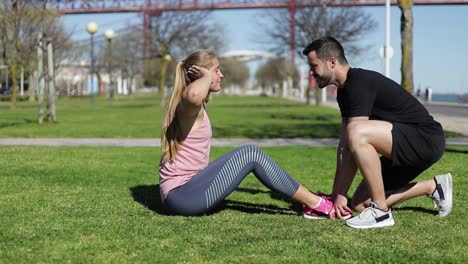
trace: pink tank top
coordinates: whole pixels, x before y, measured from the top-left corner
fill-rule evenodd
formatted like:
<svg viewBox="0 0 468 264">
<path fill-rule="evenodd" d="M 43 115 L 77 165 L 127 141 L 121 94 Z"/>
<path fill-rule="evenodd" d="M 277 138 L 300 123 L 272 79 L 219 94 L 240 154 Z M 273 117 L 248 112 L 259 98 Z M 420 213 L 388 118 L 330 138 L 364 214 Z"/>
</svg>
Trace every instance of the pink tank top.
<svg viewBox="0 0 468 264">
<path fill-rule="evenodd" d="M 169 192 L 173 189 L 186 183 L 195 175 L 206 167 L 209 163 L 210 149 L 210 142 L 212 135 L 212 131 L 210 121 L 204 108 L 202 108 L 203 114 L 203 118 L 198 128 L 190 132 L 185 140 L 181 144 L 176 156 L 175 160 L 171 161 L 160 162 L 159 170 L 160 178 L 160 188 L 161 198 L 164 200 Z"/>
</svg>

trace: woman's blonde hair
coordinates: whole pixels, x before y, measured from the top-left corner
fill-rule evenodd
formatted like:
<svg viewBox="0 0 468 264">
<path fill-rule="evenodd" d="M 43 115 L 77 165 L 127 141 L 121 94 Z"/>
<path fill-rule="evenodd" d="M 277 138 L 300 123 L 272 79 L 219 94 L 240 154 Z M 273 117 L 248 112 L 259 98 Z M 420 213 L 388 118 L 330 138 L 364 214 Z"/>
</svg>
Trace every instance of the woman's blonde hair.
<svg viewBox="0 0 468 264">
<path fill-rule="evenodd" d="M 179 63 L 176 68 L 175 81 L 174 89 L 170 100 L 167 105 L 165 116 L 163 121 L 161 141 L 162 153 L 162 157 L 164 161 L 171 161 L 175 159 L 178 148 L 183 139 L 181 134 L 177 111 L 179 107 L 182 94 L 187 85 L 192 82 L 187 74 L 188 69 L 193 65 L 209 69 L 212 67 L 212 62 L 216 55 L 214 52 L 207 50 L 197 50 L 188 55 L 186 59 Z M 209 96 L 205 100 L 206 102 Z"/>
</svg>

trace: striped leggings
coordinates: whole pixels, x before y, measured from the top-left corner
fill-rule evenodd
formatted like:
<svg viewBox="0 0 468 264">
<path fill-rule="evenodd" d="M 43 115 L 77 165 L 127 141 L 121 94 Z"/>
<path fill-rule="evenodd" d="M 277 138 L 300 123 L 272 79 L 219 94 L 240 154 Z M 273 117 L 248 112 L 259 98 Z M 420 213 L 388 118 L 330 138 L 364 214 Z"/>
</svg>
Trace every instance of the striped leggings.
<svg viewBox="0 0 468 264">
<path fill-rule="evenodd" d="M 300 185 L 291 177 L 275 162 L 266 154 L 262 150 L 255 146 L 244 146 L 230 152 L 209 164 L 206 168 L 194 176 L 189 182 L 170 191 L 164 201 L 164 205 L 167 211 L 172 214 L 192 216 L 195 215 L 200 215 L 211 211 L 230 194 L 234 191 L 244 178 L 251 172 L 258 178 L 260 182 L 270 189 L 291 197 L 295 194 Z"/>
</svg>

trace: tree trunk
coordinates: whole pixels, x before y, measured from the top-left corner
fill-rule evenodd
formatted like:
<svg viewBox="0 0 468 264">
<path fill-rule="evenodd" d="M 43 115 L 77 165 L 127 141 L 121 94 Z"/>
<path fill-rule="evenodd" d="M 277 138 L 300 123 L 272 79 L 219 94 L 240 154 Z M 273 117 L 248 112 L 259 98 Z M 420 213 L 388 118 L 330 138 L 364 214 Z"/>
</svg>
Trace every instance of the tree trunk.
<svg viewBox="0 0 468 264">
<path fill-rule="evenodd" d="M 28 84 L 29 82 L 28 92 L 29 96 L 29 101 L 33 102 L 34 100 L 35 102 L 35 92 L 37 89 L 37 72 L 35 71 L 34 70 L 32 74 L 30 74 Z"/>
<path fill-rule="evenodd" d="M 38 53 L 38 70 L 37 74 L 38 78 L 38 83 L 37 92 L 39 108 L 38 117 L 38 124 L 42 124 L 44 116 L 43 94 L 44 93 L 45 85 L 44 75 L 43 54 L 43 37 L 41 31 L 38 35 L 38 43 L 37 47 Z"/>
<path fill-rule="evenodd" d="M 48 111 L 48 121 L 51 122 L 56 122 L 56 113 L 55 92 L 55 87 L 54 83 L 55 79 L 54 72 L 53 48 L 51 42 L 48 42 L 47 45 L 48 67 L 48 101 L 47 105 Z"/>
<path fill-rule="evenodd" d="M 402 79 L 401 84 L 407 91 L 412 92 L 414 87 L 413 74 L 413 16 L 412 12 L 413 0 L 398 0 L 398 5 L 401 11 L 401 42 L 402 54 L 401 71 Z"/>
<path fill-rule="evenodd" d="M 159 92 L 160 100 L 160 105 L 163 106 L 165 105 L 165 96 L 166 98 L 165 90 L 165 83 L 167 71 L 169 60 L 165 59 L 163 57 L 161 65 L 160 74 Z"/>
<path fill-rule="evenodd" d="M 15 62 L 14 61 L 10 67 L 11 71 L 12 85 L 12 94 L 10 99 L 11 101 L 11 109 L 14 110 L 16 109 L 17 95 L 17 66 Z"/>
<path fill-rule="evenodd" d="M 316 83 L 314 89 L 315 101 L 315 105 L 320 106 L 322 103 L 321 97 L 322 95 L 322 91 L 318 86 Z"/>
</svg>

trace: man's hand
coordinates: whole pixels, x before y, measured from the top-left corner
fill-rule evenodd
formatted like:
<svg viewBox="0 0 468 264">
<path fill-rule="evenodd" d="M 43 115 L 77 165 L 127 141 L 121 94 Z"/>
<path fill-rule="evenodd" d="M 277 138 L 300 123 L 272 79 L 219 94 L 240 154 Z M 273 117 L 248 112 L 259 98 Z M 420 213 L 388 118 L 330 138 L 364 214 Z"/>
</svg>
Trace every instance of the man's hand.
<svg viewBox="0 0 468 264">
<path fill-rule="evenodd" d="M 352 213 L 352 211 L 347 205 L 347 200 L 346 196 L 339 194 L 334 197 L 334 208 L 330 214 L 331 215 L 333 215 L 334 212 L 336 214 L 336 218 L 343 219 L 343 217 Z"/>
</svg>

